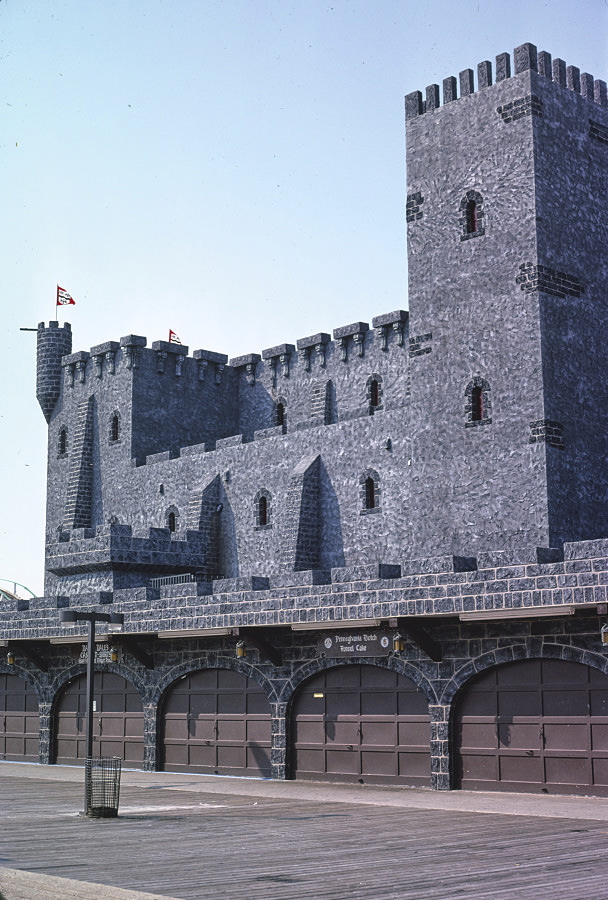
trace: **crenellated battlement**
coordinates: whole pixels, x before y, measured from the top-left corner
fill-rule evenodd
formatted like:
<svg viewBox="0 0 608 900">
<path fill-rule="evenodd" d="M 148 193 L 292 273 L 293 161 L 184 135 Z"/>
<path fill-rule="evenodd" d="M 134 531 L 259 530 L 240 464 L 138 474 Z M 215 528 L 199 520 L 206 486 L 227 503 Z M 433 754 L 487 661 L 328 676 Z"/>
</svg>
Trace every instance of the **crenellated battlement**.
<svg viewBox="0 0 608 900">
<path fill-rule="evenodd" d="M 531 70 L 536 72 L 566 89 L 578 94 L 605 109 L 608 108 L 608 93 L 606 81 L 595 79 L 590 73 L 581 73 L 579 68 L 567 65 L 564 60 L 557 58 L 552 60 L 551 54 L 545 51 L 538 53 L 535 44 L 525 43 L 516 48 L 513 53 L 513 76 Z M 424 98 L 421 91 L 415 91 L 408 94 L 405 99 L 406 119 L 411 119 L 441 107 L 439 84 L 433 84 L 426 87 Z M 473 69 L 468 68 L 460 72 L 458 80 L 453 75 L 443 79 L 443 106 L 475 93 L 475 77 Z M 495 57 L 495 81 L 498 83 L 512 77 L 511 56 L 507 53 L 502 53 Z M 481 91 L 493 85 L 491 61 L 486 60 L 477 64 L 477 91 Z"/>
<path fill-rule="evenodd" d="M 201 382 L 208 380 L 208 372 L 218 385 L 226 369 L 245 376 L 252 385 L 265 366 L 276 375 L 277 371 L 287 379 L 298 365 L 306 372 L 311 372 L 311 362 L 318 358 L 319 367 L 324 368 L 328 356 L 338 353 L 341 361 L 347 362 L 355 356 L 363 357 L 367 349 L 388 350 L 393 336 L 397 346 L 403 347 L 408 320 L 408 311 L 398 310 L 372 318 L 372 323 L 358 322 L 333 329 L 333 341 L 328 333 L 320 333 L 299 339 L 296 344 L 284 343 L 264 350 L 260 353 L 250 353 L 228 360 L 228 355 L 199 348 L 190 354 L 188 346 L 160 340 L 153 342 L 149 349 L 147 337 L 135 335 L 122 336 L 119 342 L 109 341 L 91 347 L 89 351 L 82 350 L 62 356 L 61 363 L 67 385 L 71 387 L 78 383 L 86 383 L 90 377 L 100 378 L 115 374 L 120 366 L 130 370 L 141 368 L 143 359 L 149 363 L 148 368 L 162 375 L 174 375 L 179 378 L 188 371 L 194 371 Z"/>
</svg>

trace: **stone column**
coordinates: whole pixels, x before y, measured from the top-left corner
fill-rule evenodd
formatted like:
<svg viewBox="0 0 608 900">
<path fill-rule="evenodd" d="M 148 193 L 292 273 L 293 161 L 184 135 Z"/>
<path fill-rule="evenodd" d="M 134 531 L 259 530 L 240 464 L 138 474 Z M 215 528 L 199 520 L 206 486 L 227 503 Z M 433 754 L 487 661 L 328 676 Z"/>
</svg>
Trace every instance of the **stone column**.
<svg viewBox="0 0 608 900">
<path fill-rule="evenodd" d="M 279 780 L 285 780 L 286 776 L 287 754 L 287 736 L 286 721 L 287 703 L 271 703 L 271 778 Z"/>
<path fill-rule="evenodd" d="M 156 771 L 159 763 L 157 743 L 157 707 L 153 704 L 144 704 L 144 753 L 143 768 L 147 771 Z"/>
<path fill-rule="evenodd" d="M 435 790 L 450 790 L 450 754 L 449 731 L 449 718 L 450 706 L 429 705 L 430 723 L 431 775 L 431 787 Z"/>
<path fill-rule="evenodd" d="M 52 703 L 43 701 L 39 705 L 39 763 L 45 765 L 51 764 L 51 747 L 52 735 L 51 731 L 52 709 Z"/>
</svg>

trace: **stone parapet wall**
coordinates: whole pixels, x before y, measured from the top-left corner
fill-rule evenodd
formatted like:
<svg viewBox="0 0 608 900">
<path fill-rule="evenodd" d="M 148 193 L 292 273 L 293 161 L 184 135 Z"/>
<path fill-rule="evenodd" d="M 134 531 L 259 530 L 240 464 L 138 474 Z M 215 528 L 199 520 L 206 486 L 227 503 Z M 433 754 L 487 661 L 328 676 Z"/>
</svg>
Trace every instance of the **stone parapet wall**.
<svg viewBox="0 0 608 900">
<path fill-rule="evenodd" d="M 179 537 L 165 529 L 151 528 L 147 537 L 133 537 L 130 526 L 101 526 L 96 529 L 76 529 L 70 533 L 64 532 L 57 543 L 47 544 L 46 559 L 47 570 L 57 574 L 82 573 L 104 569 L 117 569 L 122 568 L 152 570 L 159 572 L 166 570 L 203 570 L 205 566 L 206 550 L 209 536 L 202 531 L 192 530 Z"/>
<path fill-rule="evenodd" d="M 233 628 L 252 626 L 277 626 L 308 623 L 329 624 L 345 620 L 370 619 L 457 617 L 463 614 L 503 611 L 505 619 L 521 610 L 545 612 L 550 607 L 593 608 L 608 602 L 608 540 L 566 544 L 562 562 L 524 562 L 478 569 L 471 558 L 454 557 L 436 558 L 432 561 L 440 571 L 428 571 L 430 560 L 406 561 L 402 564 L 337 568 L 331 571 L 331 580 L 320 584 L 306 572 L 301 573 L 303 582 L 271 588 L 269 579 L 259 576 L 229 580 L 168 586 L 155 598 L 147 593 L 145 601 L 140 590 L 116 590 L 113 595 L 115 610 L 125 612 L 125 630 L 134 632 L 158 629 Z M 48 606 L 35 609 L 16 609 L 16 604 L 4 604 L 0 612 L 0 635 L 9 638 L 44 638 L 58 633 L 57 598 L 48 598 Z M 523 556 L 529 560 L 548 552 L 535 548 Z M 299 573 L 293 573 L 289 580 L 297 581 Z"/>
</svg>

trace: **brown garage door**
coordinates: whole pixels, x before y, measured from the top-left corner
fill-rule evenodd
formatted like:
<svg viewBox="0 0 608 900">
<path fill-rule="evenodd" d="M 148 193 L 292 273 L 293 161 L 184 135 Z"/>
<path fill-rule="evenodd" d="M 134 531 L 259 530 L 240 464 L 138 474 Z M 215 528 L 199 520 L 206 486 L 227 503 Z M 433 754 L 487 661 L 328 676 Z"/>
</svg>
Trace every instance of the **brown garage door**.
<svg viewBox="0 0 608 900">
<path fill-rule="evenodd" d="M 348 665 L 328 669 L 304 683 L 295 696 L 291 721 L 291 771 L 294 778 L 318 780 L 419 785 L 428 785 L 430 777 L 430 736 L 428 703 L 425 697 L 410 680 L 394 672 L 369 665 Z"/>
<path fill-rule="evenodd" d="M 454 721 L 456 786 L 467 789 L 525 791 L 608 795 L 608 677 L 589 667 L 575 663 L 549 660 L 530 660 L 495 667 L 474 680 L 464 691 L 456 707 Z"/>
<path fill-rule="evenodd" d="M 0 759 L 6 760 L 38 762 L 39 734 L 38 700 L 34 691 L 25 680 L 10 674 L 0 674 Z"/>
<path fill-rule="evenodd" d="M 95 672 L 93 728 L 94 737 L 93 756 L 115 756 L 137 767 L 143 762 L 143 704 L 137 689 L 128 681 L 116 674 L 104 672 Z M 54 761 L 59 764 L 73 764 L 86 757 L 86 676 L 82 675 L 70 682 L 63 691 L 57 703 L 55 722 Z"/>
<path fill-rule="evenodd" d="M 192 771 L 205 773 L 268 776 L 270 771 L 271 721 L 268 698 L 262 688 L 250 678 L 232 670 L 224 669 L 208 669 L 194 672 L 182 678 L 169 689 L 165 700 L 162 719 L 163 768 L 167 771 Z"/>
</svg>

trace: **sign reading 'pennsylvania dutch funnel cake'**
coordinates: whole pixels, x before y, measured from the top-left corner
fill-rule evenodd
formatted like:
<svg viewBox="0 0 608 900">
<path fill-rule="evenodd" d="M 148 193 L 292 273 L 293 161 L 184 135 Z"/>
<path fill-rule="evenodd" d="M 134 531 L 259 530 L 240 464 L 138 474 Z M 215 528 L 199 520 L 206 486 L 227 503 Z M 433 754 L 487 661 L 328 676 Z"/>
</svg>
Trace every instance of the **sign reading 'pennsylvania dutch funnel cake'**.
<svg viewBox="0 0 608 900">
<path fill-rule="evenodd" d="M 317 648 L 318 654 L 331 658 L 370 657 L 387 656 L 392 647 L 392 634 L 384 631 L 370 629 L 358 631 L 339 631 L 322 635 L 319 640 Z"/>
</svg>

